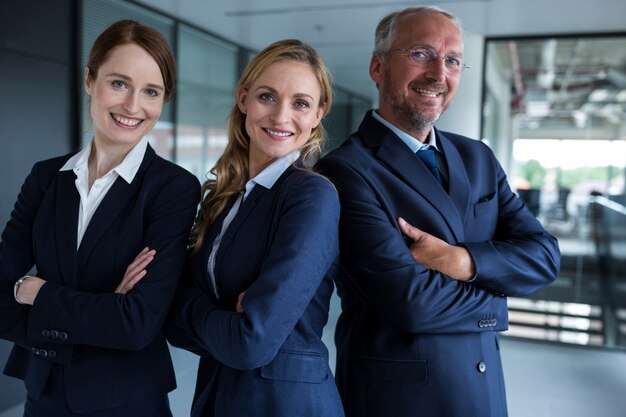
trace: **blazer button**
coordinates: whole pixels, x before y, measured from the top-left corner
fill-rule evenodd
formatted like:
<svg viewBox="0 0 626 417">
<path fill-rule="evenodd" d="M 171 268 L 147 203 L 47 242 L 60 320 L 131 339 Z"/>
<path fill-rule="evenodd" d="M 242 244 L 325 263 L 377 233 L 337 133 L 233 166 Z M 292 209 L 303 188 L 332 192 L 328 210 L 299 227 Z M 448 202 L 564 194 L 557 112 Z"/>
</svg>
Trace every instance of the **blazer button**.
<svg viewBox="0 0 626 417">
<path fill-rule="evenodd" d="M 480 373 L 484 373 L 486 370 L 486 366 L 485 362 L 482 361 L 477 364 L 477 369 Z"/>
<path fill-rule="evenodd" d="M 48 351 L 45 349 L 40 349 L 40 356 L 44 357 L 44 358 L 48 356 Z"/>
<path fill-rule="evenodd" d="M 48 350 L 48 357 L 52 359 L 56 358 L 57 354 L 55 350 Z"/>
<path fill-rule="evenodd" d="M 491 320 L 491 326 L 494 327 L 497 325 L 497 320 L 498 319 L 494 318 L 492 319 Z"/>
<path fill-rule="evenodd" d="M 50 331 L 46 329 L 42 329 L 44 330 L 41 330 L 41 336 L 45 338 L 49 338 L 50 336 Z"/>
<path fill-rule="evenodd" d="M 59 331 L 59 339 L 63 341 L 66 341 L 68 338 L 68 334 L 65 332 L 61 331 L 60 333 Z"/>
<path fill-rule="evenodd" d="M 55 340 L 59 338 L 59 332 L 57 330 L 53 330 L 51 331 L 50 332 L 50 337 Z"/>
<path fill-rule="evenodd" d="M 479 328 L 483 328 L 487 325 L 485 325 L 485 320 L 483 320 L 482 319 L 478 322 L 478 326 Z"/>
<path fill-rule="evenodd" d="M 38 348 L 34 347 L 32 347 L 31 350 L 32 353 L 36 355 L 40 355 L 40 350 Z"/>
</svg>

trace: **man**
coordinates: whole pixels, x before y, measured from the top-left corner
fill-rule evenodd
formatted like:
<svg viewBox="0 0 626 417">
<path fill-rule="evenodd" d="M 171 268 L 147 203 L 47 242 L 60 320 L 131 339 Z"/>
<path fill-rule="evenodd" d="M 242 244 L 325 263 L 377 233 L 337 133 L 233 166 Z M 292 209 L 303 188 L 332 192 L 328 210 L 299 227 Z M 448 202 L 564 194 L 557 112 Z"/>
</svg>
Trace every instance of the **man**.
<svg viewBox="0 0 626 417">
<path fill-rule="evenodd" d="M 488 147 L 481 142 L 435 129 L 433 124 L 452 102 L 464 67 L 462 31 L 456 18 L 439 8 L 421 7 L 395 12 L 382 19 L 376 30 L 376 44 L 369 71 L 379 90 L 379 109 L 367 113 L 357 132 L 318 163 L 318 168 L 336 184 L 341 199 L 340 242 L 341 253 L 335 277 L 343 308 L 336 330 L 337 358 L 336 378 L 347 416 L 506 417 L 507 411 L 497 332 L 508 328 L 506 296 L 524 296 L 552 282 L 558 273 L 560 255 L 556 239 L 550 236 L 510 190 L 503 170 Z M 432 165 L 423 162 L 421 153 L 430 154 Z"/>
</svg>

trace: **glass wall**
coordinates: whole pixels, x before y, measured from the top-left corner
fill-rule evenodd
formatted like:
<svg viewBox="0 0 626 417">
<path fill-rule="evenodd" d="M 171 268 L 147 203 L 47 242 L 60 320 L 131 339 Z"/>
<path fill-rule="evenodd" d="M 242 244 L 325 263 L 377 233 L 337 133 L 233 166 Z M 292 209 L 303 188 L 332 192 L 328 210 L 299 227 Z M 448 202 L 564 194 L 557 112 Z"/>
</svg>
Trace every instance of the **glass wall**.
<svg viewBox="0 0 626 417">
<path fill-rule="evenodd" d="M 330 150 L 340 145 L 347 137 L 347 132 L 351 133 L 356 130 L 361 122 L 364 115 L 371 107 L 371 103 L 365 98 L 351 94 L 339 88 L 335 88 L 333 106 L 330 113 L 326 119 L 326 127 L 328 135 L 328 140 L 326 146 L 326 150 Z"/>
<path fill-rule="evenodd" d="M 562 254 L 561 272 L 555 283 L 525 299 L 509 299 L 511 324 L 509 335 L 580 344 L 626 346 L 626 200 L 625 196 L 626 150 L 626 36 L 604 35 L 596 37 L 497 39 L 487 40 L 482 135 L 492 146 L 502 161 L 508 161 L 506 168 L 510 183 L 530 210 L 559 241 Z"/>
<path fill-rule="evenodd" d="M 181 26 L 178 39 L 178 62 L 180 68 L 178 78 L 176 162 L 202 179 L 218 159 L 227 143 L 227 117 L 233 105 L 234 88 L 237 81 L 238 51 L 235 46 L 227 44 L 199 31 Z"/>
<path fill-rule="evenodd" d="M 149 141 L 158 154 L 181 165 L 204 181 L 217 159 L 222 154 L 227 142 L 227 117 L 234 103 L 234 88 L 245 63 L 255 54 L 251 50 L 231 43 L 198 28 L 189 26 L 170 17 L 161 15 L 137 5 L 120 0 L 91 0 L 82 2 L 82 63 L 81 74 L 88 57 L 89 49 L 98 35 L 110 24 L 121 19 L 134 19 L 160 30 L 172 47 L 177 57 L 178 72 L 176 94 L 173 100 L 166 105 L 159 121 L 149 136 Z M 370 105 L 368 100 L 335 86 L 335 104 L 325 123 L 331 142 L 327 149 L 337 146 L 357 127 L 363 114 Z M 90 142 L 92 135 L 88 96 L 83 96 L 83 145 Z"/>
</svg>

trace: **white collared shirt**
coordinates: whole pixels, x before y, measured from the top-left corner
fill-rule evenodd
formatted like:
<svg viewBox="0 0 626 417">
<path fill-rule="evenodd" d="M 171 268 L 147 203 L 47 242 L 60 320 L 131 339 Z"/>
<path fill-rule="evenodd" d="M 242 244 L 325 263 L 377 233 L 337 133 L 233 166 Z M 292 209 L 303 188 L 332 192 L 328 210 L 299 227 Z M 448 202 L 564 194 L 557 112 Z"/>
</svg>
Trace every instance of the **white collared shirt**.
<svg viewBox="0 0 626 417">
<path fill-rule="evenodd" d="M 438 152 L 440 152 L 437 144 L 435 131 L 433 126 L 430 131 L 427 142 L 423 143 L 418 140 L 389 122 L 379 115 L 375 109 L 372 113 L 372 116 L 381 123 L 387 127 L 395 134 L 415 153 L 419 151 L 424 147 L 429 148 L 434 148 Z"/>
<path fill-rule="evenodd" d="M 256 185 L 260 185 L 267 189 L 271 188 L 282 174 L 300 157 L 300 150 L 295 150 L 290 153 L 273 161 L 270 165 L 246 183 L 244 192 L 239 194 L 237 199 L 224 219 L 220 233 L 214 240 L 211 252 L 208 261 L 207 268 L 211 279 L 211 283 L 215 294 L 219 299 L 219 292 L 217 286 L 215 274 L 215 266 L 216 256 L 223 236 L 242 204 Z"/>
<path fill-rule="evenodd" d="M 90 154 L 93 146 L 93 142 L 88 146 L 84 148 L 72 157 L 61 167 L 60 171 L 66 171 L 73 170 L 76 176 L 75 184 L 80 196 L 80 202 L 78 223 L 77 244 L 77 248 L 79 247 L 85 232 L 95 212 L 117 178 L 122 177 L 126 182 L 130 184 L 134 178 L 143 160 L 148 145 L 147 138 L 144 137 L 131 149 L 122 162 L 107 173 L 101 177 L 95 180 L 90 190 L 89 187 L 89 176 L 88 163 Z"/>
</svg>

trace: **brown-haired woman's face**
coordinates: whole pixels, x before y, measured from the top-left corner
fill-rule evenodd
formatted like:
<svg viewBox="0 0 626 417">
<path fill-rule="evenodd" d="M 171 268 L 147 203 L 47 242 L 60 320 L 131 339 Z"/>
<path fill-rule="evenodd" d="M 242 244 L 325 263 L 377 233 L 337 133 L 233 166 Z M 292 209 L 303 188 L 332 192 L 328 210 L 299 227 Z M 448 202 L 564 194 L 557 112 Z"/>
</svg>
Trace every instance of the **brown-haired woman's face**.
<svg viewBox="0 0 626 417">
<path fill-rule="evenodd" d="M 108 59 L 98 68 L 97 79 L 90 78 L 86 69 L 85 87 L 87 94 L 91 96 L 91 112 L 96 140 L 117 144 L 133 145 L 154 127 L 161 113 L 164 102 L 164 83 L 159 66 L 153 58 L 141 47 L 133 43 L 118 46 L 111 50 Z"/>
<path fill-rule="evenodd" d="M 283 61 L 272 64 L 247 90 L 238 92 L 238 107 L 246 116 L 246 132 L 250 138 L 249 157 L 251 175 L 255 175 L 270 164 L 274 160 L 302 147 L 310 138 L 312 130 L 320 123 L 324 109 L 319 106 L 321 90 L 318 80 L 308 64 L 295 61 Z"/>
</svg>

